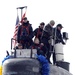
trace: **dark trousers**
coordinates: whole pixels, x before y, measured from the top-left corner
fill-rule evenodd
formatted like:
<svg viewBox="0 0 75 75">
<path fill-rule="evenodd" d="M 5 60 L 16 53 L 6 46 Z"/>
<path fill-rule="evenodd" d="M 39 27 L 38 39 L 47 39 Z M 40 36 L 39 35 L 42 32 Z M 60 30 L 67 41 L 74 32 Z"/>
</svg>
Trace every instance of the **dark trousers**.
<svg viewBox="0 0 75 75">
<path fill-rule="evenodd" d="M 56 60 L 55 50 L 53 53 L 53 63 L 55 66 Z"/>
<path fill-rule="evenodd" d="M 49 62 L 50 63 L 51 63 L 50 59 L 52 54 L 53 65 L 54 64 L 56 63 L 56 59 L 54 47 L 52 45 L 48 44 L 46 45 L 48 46 L 47 49 L 48 47 L 47 54 L 47 59 Z"/>
<path fill-rule="evenodd" d="M 51 54 L 52 49 L 50 44 L 48 43 L 45 44 L 45 45 L 47 49 L 46 52 L 46 57 L 49 62 L 50 63 L 51 63 L 50 59 L 52 52 Z"/>
<path fill-rule="evenodd" d="M 27 41 L 20 41 L 21 45 L 22 43 L 23 49 L 30 49 L 28 48 L 32 45 L 33 41 L 31 40 Z"/>
</svg>

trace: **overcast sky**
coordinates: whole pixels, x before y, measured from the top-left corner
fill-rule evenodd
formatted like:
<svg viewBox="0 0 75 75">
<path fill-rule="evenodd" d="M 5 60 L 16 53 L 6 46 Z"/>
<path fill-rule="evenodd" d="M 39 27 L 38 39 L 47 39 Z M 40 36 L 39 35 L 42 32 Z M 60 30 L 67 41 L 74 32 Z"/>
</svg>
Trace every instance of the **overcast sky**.
<svg viewBox="0 0 75 75">
<path fill-rule="evenodd" d="M 26 15 L 28 18 L 28 19 L 32 25 L 33 29 L 34 29 L 39 26 L 39 23 L 43 21 L 47 24 L 47 22 L 48 24 L 50 20 L 55 20 L 56 24 L 55 24 L 56 26 L 59 22 L 60 23 L 62 24 L 64 28 L 62 29 L 63 33 L 64 31 L 68 32 L 69 36 L 69 39 L 64 47 L 64 58 L 66 62 L 70 62 L 70 72 L 73 74 L 75 74 L 74 68 L 75 64 L 75 53 L 74 48 L 75 50 L 74 46 L 75 46 L 74 44 L 75 40 L 75 32 L 74 34 L 75 30 L 74 26 L 75 24 L 75 5 L 74 0 L 0 0 L 0 64 L 2 60 L 5 56 L 5 51 L 8 50 L 10 51 L 11 49 L 11 45 L 10 47 L 11 41 L 11 39 L 14 33 L 15 26 L 17 14 L 17 12 L 16 8 L 20 6 L 28 6 L 27 10 Z M 21 17 L 20 10 L 19 11 L 19 17 Z"/>
</svg>

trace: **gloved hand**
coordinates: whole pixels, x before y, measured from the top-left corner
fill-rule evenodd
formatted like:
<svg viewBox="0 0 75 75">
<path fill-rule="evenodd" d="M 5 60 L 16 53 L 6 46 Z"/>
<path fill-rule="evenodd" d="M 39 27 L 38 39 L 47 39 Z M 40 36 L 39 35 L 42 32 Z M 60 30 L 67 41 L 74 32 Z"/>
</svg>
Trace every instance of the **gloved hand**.
<svg viewBox="0 0 75 75">
<path fill-rule="evenodd" d="M 63 45 L 65 45 L 65 42 L 62 42 Z"/>
<path fill-rule="evenodd" d="M 41 43 L 42 46 L 44 46 L 44 43 Z"/>
</svg>

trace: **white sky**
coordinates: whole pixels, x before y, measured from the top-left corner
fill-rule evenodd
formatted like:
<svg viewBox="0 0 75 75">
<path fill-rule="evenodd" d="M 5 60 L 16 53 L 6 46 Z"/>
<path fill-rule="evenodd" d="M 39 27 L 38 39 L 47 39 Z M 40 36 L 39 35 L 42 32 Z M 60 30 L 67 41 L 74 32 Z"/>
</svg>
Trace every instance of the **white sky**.
<svg viewBox="0 0 75 75">
<path fill-rule="evenodd" d="M 12 37 L 14 33 L 16 19 L 17 13 L 16 8 L 19 6 L 28 6 L 26 15 L 28 18 L 28 19 L 32 25 L 33 26 L 33 30 L 34 29 L 39 26 L 39 23 L 43 21 L 47 24 L 49 21 L 53 19 L 53 21 L 54 19 L 56 23 L 55 25 L 57 25 L 59 23 L 61 23 L 64 27 L 62 31 L 64 31 L 68 32 L 69 36 L 69 40 L 68 40 L 66 45 L 64 47 L 64 58 L 66 62 L 70 62 L 70 72 L 73 74 L 75 74 L 74 68 L 75 66 L 75 61 L 74 57 L 75 55 L 74 51 L 75 53 L 74 48 L 75 50 L 74 45 L 75 37 L 74 33 L 75 27 L 74 29 L 75 21 L 75 5 L 74 0 L 0 0 L 0 64 L 2 60 L 5 56 L 5 51 L 8 50 L 10 51 L 11 47 L 10 44 L 12 43 L 10 42 Z M 21 16 L 20 13 L 19 16 Z"/>
</svg>

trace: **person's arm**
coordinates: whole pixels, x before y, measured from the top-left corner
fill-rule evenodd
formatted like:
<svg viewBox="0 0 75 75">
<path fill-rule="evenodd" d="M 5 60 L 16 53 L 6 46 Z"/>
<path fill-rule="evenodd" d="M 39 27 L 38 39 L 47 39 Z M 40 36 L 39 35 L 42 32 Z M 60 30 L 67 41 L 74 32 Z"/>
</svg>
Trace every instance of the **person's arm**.
<svg viewBox="0 0 75 75">
<path fill-rule="evenodd" d="M 61 35 L 61 41 L 64 46 L 65 44 L 64 40 L 63 42 L 62 34 Z"/>
<path fill-rule="evenodd" d="M 49 34 L 45 31 L 43 31 L 41 38 L 41 43 L 43 43 L 43 44 L 47 42 L 48 39 L 49 41 Z"/>
<path fill-rule="evenodd" d="M 32 39 L 34 35 L 33 34 L 33 29 L 31 25 L 30 24 L 29 31 L 29 38 Z"/>
<path fill-rule="evenodd" d="M 33 31 L 35 37 L 36 35 L 37 37 L 38 28 L 37 28 Z"/>
</svg>

